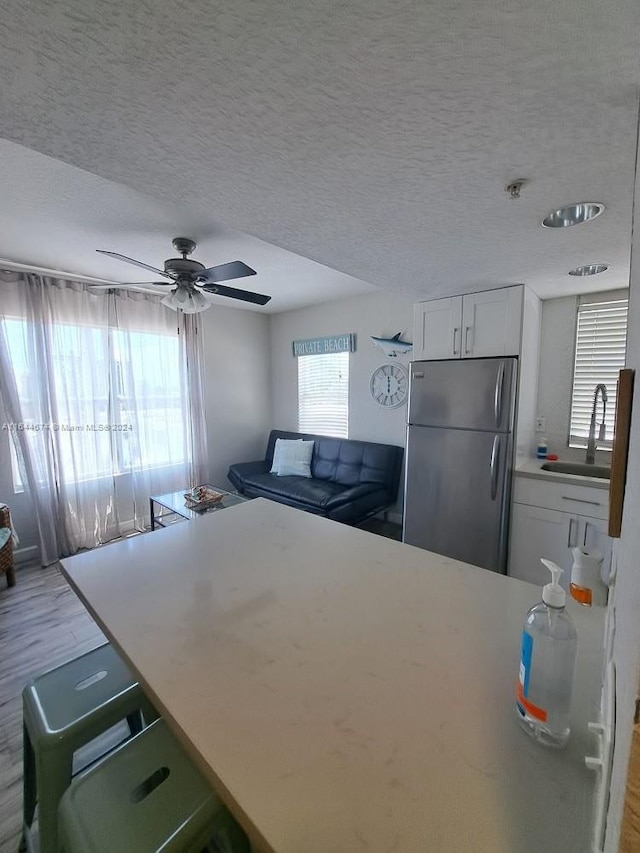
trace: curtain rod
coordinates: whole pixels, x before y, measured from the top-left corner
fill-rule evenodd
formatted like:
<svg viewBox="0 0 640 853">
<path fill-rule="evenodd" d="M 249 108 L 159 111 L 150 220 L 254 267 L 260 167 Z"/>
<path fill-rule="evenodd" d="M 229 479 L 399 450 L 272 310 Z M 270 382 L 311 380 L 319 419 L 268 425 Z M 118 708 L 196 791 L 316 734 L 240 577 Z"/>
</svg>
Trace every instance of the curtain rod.
<svg viewBox="0 0 640 853">
<path fill-rule="evenodd" d="M 0 271 L 23 272 L 62 278 L 89 284 L 115 284 L 119 283 L 111 280 L 98 278 L 90 276 L 70 273 L 63 270 L 56 270 L 15 262 L 0 257 Z"/>
</svg>

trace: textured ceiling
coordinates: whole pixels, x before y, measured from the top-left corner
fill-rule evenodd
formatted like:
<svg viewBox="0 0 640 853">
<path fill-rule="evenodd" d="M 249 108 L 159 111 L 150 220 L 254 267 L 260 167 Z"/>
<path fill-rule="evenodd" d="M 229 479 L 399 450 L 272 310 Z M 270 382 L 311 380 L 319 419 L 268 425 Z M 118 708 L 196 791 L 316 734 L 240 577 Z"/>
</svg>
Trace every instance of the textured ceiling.
<svg viewBox="0 0 640 853">
<path fill-rule="evenodd" d="M 272 300 L 264 308 L 207 294 L 210 302 L 267 313 L 273 313 L 338 298 L 373 291 L 371 286 L 354 278 L 255 238 L 230 230 L 213 221 L 210 213 L 192 205 L 176 205 L 166 199 L 158 200 L 8 141 L 0 139 L 0 268 L 2 259 L 112 281 L 153 281 L 153 274 L 96 253 L 97 248 L 115 251 L 162 268 L 163 259 L 177 255 L 170 241 L 174 236 L 189 236 L 198 242 L 194 258 L 209 266 L 241 259 L 258 272 L 257 276 L 238 282 L 236 286 L 272 295 Z"/>
<path fill-rule="evenodd" d="M 0 39 L 0 133 L 7 138 L 190 211 L 207 210 L 215 220 L 369 282 L 422 298 L 524 280 L 544 296 L 627 284 L 640 53 L 637 43 L 640 15 L 638 1 L 532 0 L 352 0 L 345 2 L 238 0 L 234 2 L 140 0 L 136 2 L 84 0 L 3 0 Z M 595 222 L 557 232 L 539 228 L 540 217 L 558 205 L 579 200 L 602 200 L 608 211 Z M 596 261 L 612 263 L 612 270 L 588 282 L 566 277 L 569 267 Z M 517 176 L 530 179 L 519 202 L 507 200 L 503 186 Z"/>
</svg>

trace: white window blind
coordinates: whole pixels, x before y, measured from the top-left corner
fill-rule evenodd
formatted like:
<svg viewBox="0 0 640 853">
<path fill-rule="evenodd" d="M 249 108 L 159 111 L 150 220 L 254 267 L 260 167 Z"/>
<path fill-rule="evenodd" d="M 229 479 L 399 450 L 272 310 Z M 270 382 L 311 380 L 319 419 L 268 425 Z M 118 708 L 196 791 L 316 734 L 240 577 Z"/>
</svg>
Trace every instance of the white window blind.
<svg viewBox="0 0 640 853">
<path fill-rule="evenodd" d="M 297 358 L 298 366 L 298 431 L 347 438 L 348 436 L 349 370 L 349 352 L 331 353 L 333 354 L 301 356 Z"/>
<path fill-rule="evenodd" d="M 606 426 L 606 438 L 604 442 L 597 441 L 597 448 L 607 449 L 612 447 L 618 375 L 625 363 L 628 299 L 624 298 L 599 301 L 583 296 L 578 307 L 576 346 L 572 398 L 569 445 L 576 447 L 587 447 L 595 386 L 600 383 L 606 384 L 608 397 L 605 422 Z M 602 418 L 602 402 L 599 396 L 596 417 L 598 426 Z M 596 426 L 596 440 L 599 433 Z"/>
</svg>

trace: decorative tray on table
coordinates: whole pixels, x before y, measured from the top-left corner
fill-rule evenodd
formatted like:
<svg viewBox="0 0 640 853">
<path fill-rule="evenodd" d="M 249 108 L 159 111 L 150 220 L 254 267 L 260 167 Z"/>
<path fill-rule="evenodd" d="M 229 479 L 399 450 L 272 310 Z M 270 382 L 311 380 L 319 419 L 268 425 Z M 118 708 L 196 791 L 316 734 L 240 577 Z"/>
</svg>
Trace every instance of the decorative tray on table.
<svg viewBox="0 0 640 853">
<path fill-rule="evenodd" d="M 195 487 L 190 491 L 184 494 L 186 507 L 195 511 L 204 510 L 214 506 L 221 501 L 224 496 L 223 494 L 206 485 Z"/>
</svg>

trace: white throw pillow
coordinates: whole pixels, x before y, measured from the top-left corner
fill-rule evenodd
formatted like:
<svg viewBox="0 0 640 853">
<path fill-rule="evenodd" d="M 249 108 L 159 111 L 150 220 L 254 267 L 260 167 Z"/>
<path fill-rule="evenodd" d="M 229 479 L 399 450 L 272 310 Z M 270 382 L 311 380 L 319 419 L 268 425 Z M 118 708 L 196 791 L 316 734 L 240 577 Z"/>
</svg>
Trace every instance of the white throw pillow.
<svg viewBox="0 0 640 853">
<path fill-rule="evenodd" d="M 278 476 L 298 476 L 308 478 L 312 477 L 310 466 L 314 445 L 314 441 L 302 441 L 296 441 L 284 442 L 284 446 L 281 450 L 279 464 Z"/>
<path fill-rule="evenodd" d="M 279 473 L 281 453 L 284 445 L 296 443 L 301 443 L 303 439 L 289 440 L 277 438 L 275 443 L 272 466 L 269 473 L 277 474 Z"/>
</svg>

